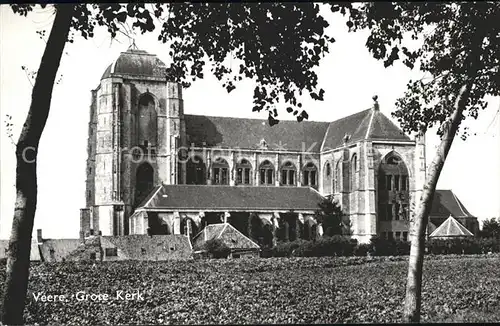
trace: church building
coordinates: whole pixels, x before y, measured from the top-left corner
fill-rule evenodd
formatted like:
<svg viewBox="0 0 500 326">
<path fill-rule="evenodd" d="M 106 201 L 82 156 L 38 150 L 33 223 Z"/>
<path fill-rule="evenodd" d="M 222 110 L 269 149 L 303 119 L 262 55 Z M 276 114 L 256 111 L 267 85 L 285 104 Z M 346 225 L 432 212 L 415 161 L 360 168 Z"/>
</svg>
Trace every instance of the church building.
<svg viewBox="0 0 500 326">
<path fill-rule="evenodd" d="M 299 225 L 308 225 L 309 237 L 321 236 L 322 229 L 313 216 L 323 198 L 338 201 L 344 213 L 349 218 L 352 236 L 365 243 L 374 235 L 389 235 L 405 239 L 408 234 L 407 216 L 421 193 L 425 180 L 425 138 L 421 136 L 411 139 L 380 111 L 375 97 L 372 107 L 333 122 L 297 121 L 282 121 L 271 127 L 266 120 L 184 114 L 182 86 L 166 79 L 166 66 L 157 56 L 131 47 L 106 69 L 97 88 L 91 92 L 86 189 L 86 207 L 81 210 L 81 233 L 114 236 L 134 234 L 187 234 L 194 237 L 203 225 L 227 222 L 246 234 L 258 220 L 274 230 L 284 225 L 285 238 L 291 240 L 299 237 Z"/>
</svg>

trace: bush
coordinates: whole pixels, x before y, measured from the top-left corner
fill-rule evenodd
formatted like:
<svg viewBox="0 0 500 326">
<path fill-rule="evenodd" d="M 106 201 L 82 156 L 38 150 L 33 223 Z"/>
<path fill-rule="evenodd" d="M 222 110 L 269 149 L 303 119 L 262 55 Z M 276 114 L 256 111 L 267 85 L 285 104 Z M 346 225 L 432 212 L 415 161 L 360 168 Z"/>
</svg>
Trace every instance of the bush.
<svg viewBox="0 0 500 326">
<path fill-rule="evenodd" d="M 208 240 L 205 244 L 205 250 L 214 258 L 227 258 L 231 252 L 231 250 L 222 240 L 218 239 L 211 239 L 213 240 Z"/>
<path fill-rule="evenodd" d="M 336 236 L 322 238 L 316 241 L 307 241 L 303 242 L 297 247 L 293 253 L 293 256 L 302 257 L 312 257 L 335 256 L 352 256 L 354 253 L 357 245 L 357 241 L 344 236 L 334 235 Z"/>
<path fill-rule="evenodd" d="M 372 246 L 371 244 L 359 244 L 355 247 L 354 254 L 356 256 L 367 256 L 369 252 L 371 254 L 373 253 Z"/>
<path fill-rule="evenodd" d="M 455 239 L 432 239 L 426 242 L 426 247 L 427 253 L 432 254 L 478 254 L 495 253 L 500 252 L 500 240 L 493 238 L 457 238 Z"/>
<path fill-rule="evenodd" d="M 371 250 L 370 254 L 376 256 L 390 256 L 409 255 L 410 251 L 410 242 L 406 241 L 391 239 L 385 239 L 378 237 L 373 237 L 370 242 Z"/>
<path fill-rule="evenodd" d="M 271 249 L 271 255 L 274 257 L 290 257 L 296 249 L 302 246 L 309 241 L 299 239 L 291 242 L 282 242 L 278 243 L 275 247 Z"/>
</svg>

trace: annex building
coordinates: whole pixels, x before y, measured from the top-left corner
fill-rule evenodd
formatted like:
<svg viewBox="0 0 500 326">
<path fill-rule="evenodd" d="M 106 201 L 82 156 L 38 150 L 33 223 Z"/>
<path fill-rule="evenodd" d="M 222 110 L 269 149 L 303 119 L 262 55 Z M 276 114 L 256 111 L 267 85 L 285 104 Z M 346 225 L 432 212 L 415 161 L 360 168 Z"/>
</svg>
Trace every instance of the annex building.
<svg viewBox="0 0 500 326">
<path fill-rule="evenodd" d="M 91 92 L 86 189 L 86 207 L 81 210 L 81 236 L 100 233 L 104 236 L 120 236 L 138 234 L 187 234 L 193 238 L 205 225 L 228 222 L 247 236 L 257 221 L 271 231 L 282 228 L 286 239 L 321 236 L 323 230 L 313 217 L 319 202 L 325 197 L 339 202 L 350 223 L 353 237 L 366 243 L 374 235 L 407 237 L 408 228 L 407 215 L 422 191 L 425 179 L 425 138 L 421 136 L 411 139 L 406 135 L 380 111 L 376 100 L 372 107 L 333 122 L 283 121 L 272 127 L 264 120 L 184 114 L 182 87 L 178 84 L 167 81 L 165 64 L 154 55 L 135 48 L 128 48 L 104 72 L 97 88 Z"/>
</svg>

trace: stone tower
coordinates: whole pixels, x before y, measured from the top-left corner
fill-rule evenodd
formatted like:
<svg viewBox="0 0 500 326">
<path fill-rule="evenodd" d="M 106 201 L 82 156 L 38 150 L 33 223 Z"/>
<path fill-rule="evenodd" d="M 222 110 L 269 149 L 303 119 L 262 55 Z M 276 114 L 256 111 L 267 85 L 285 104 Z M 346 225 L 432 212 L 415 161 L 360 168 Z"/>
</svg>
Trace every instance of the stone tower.
<svg viewBox="0 0 500 326">
<path fill-rule="evenodd" d="M 181 85 L 167 81 L 165 64 L 154 55 L 131 47 L 106 69 L 97 88 L 92 91 L 89 128 L 86 191 L 86 208 L 81 209 L 81 236 L 98 232 L 104 235 L 128 235 L 128 218 L 154 186 L 161 183 L 170 184 L 182 183 L 185 179 L 185 170 L 177 159 L 178 149 L 186 144 Z"/>
</svg>

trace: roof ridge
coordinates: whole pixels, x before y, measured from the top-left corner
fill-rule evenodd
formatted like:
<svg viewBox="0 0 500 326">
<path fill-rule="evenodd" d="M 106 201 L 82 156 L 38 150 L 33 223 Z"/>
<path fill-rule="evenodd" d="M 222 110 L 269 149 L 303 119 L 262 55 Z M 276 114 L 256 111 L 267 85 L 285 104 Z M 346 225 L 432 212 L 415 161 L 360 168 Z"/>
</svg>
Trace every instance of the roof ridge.
<svg viewBox="0 0 500 326">
<path fill-rule="evenodd" d="M 372 128 L 374 116 L 375 116 L 376 112 L 379 112 L 376 110 L 372 109 L 370 120 L 368 125 L 366 134 L 364 139 L 369 139 L 370 132 Z"/>
<path fill-rule="evenodd" d="M 324 147 L 326 140 L 328 136 L 331 125 L 331 123 L 329 123 L 326 130 L 319 150 L 321 152 L 323 152 Z"/>
</svg>

